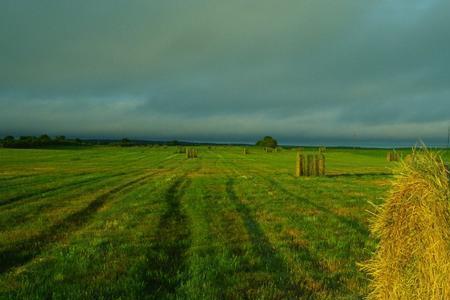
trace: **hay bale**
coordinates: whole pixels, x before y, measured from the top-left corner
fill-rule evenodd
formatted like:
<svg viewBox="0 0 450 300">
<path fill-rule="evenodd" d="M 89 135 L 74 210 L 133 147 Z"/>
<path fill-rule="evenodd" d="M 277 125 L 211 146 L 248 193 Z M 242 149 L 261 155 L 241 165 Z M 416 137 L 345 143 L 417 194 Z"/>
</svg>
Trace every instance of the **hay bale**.
<svg viewBox="0 0 450 300">
<path fill-rule="evenodd" d="M 176 153 L 181 154 L 185 153 L 186 151 L 187 150 L 183 147 L 177 147 L 177 149 Z"/>
<path fill-rule="evenodd" d="M 319 160 L 320 154 L 318 155 L 314 155 L 314 172 L 313 170 L 314 176 L 318 176 L 320 175 L 319 172 Z"/>
<path fill-rule="evenodd" d="M 297 153 L 296 168 L 296 173 L 295 173 L 297 177 L 304 176 L 325 176 L 325 156 L 322 154 L 312 154 L 304 155 L 299 152 Z"/>
<path fill-rule="evenodd" d="M 385 203 L 379 207 L 371 228 L 373 234 L 380 240 L 373 258 L 362 266 L 372 277 L 369 299 L 450 299 L 450 214 L 448 173 L 442 160 L 438 155 L 425 149 L 414 153 L 406 159 L 402 161 L 395 171 L 395 176 L 390 194 Z"/>
<path fill-rule="evenodd" d="M 387 161 L 390 162 L 395 161 L 399 161 L 400 157 L 400 154 L 398 153 L 394 150 L 393 151 L 389 151 L 387 154 Z"/>
<path fill-rule="evenodd" d="M 306 156 L 306 166 L 307 164 L 306 172 L 306 176 L 313 176 L 314 174 L 314 155 L 310 154 Z"/>
<path fill-rule="evenodd" d="M 197 149 L 193 148 L 186 148 L 186 158 L 190 159 L 191 158 L 197 158 Z"/>
<path fill-rule="evenodd" d="M 304 173 L 305 166 L 305 162 L 304 155 L 300 154 L 302 153 L 297 153 L 296 170 L 296 175 L 297 177 L 304 176 L 305 172 Z"/>
<path fill-rule="evenodd" d="M 319 154 L 318 157 L 318 176 L 325 176 L 325 156 L 323 154 Z"/>
</svg>

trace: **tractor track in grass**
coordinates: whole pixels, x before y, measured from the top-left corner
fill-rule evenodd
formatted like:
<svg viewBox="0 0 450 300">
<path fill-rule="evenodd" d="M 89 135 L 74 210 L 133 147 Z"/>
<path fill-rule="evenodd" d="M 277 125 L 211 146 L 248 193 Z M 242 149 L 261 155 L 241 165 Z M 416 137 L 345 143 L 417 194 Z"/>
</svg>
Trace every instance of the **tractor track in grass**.
<svg viewBox="0 0 450 300">
<path fill-rule="evenodd" d="M 190 246 L 191 232 L 187 215 L 182 208 L 181 200 L 186 190 L 191 185 L 191 181 L 186 174 L 174 180 L 164 195 L 164 200 L 167 204 L 167 209 L 160 219 L 155 237 L 155 242 L 149 251 L 147 256 L 150 264 L 146 272 L 145 291 L 155 299 L 159 299 L 171 294 L 174 294 L 184 278 L 180 277 L 187 268 L 185 260 L 186 258 L 186 253 Z"/>
<path fill-rule="evenodd" d="M 126 173 L 119 173 L 115 174 L 111 174 L 90 178 L 69 183 L 50 188 L 19 195 L 6 199 L 0 201 L 0 207 L 17 202 L 23 200 L 32 200 L 37 198 L 41 198 L 45 194 L 52 193 L 67 189 L 71 190 L 75 189 L 84 184 L 89 184 L 103 181 L 103 180 L 121 176 L 128 174 Z"/>
<path fill-rule="evenodd" d="M 234 191 L 234 180 L 229 176 L 226 189 L 228 197 L 235 205 L 237 210 L 241 215 L 255 249 L 255 254 L 260 256 L 263 260 L 263 263 L 268 270 L 272 270 L 274 275 L 280 275 L 274 278 L 277 287 L 287 293 L 288 297 L 315 299 L 315 290 L 308 285 L 309 278 L 307 281 L 293 282 L 289 279 L 292 275 L 284 258 L 279 253 L 275 252 L 274 248 L 258 222 L 252 215 L 251 211 L 239 198 Z M 313 265 L 320 269 L 325 268 L 321 260 L 306 247 L 300 247 L 294 243 L 288 243 L 288 246 L 291 251 L 299 253 Z M 332 277 L 325 280 L 321 280 L 317 278 L 313 278 L 313 280 L 319 280 L 321 285 L 327 290 L 331 292 L 338 290 L 345 290 L 346 288 L 339 273 Z M 252 176 L 260 178 L 268 186 L 272 186 L 284 192 L 287 192 L 289 197 L 296 196 L 284 189 L 278 181 L 274 181 L 270 177 L 261 175 L 256 172 L 251 172 Z M 234 161 L 229 160 L 230 169 L 236 176 L 242 176 L 241 169 Z M 323 212 L 331 212 L 322 207 L 315 207 Z M 343 220 L 339 220 L 348 226 L 350 225 Z M 306 202 L 314 207 L 314 203 Z"/>
<path fill-rule="evenodd" d="M 60 178 L 64 176 L 67 177 L 76 178 L 88 175 L 93 173 L 87 172 L 83 172 L 79 173 L 71 174 L 68 177 L 65 173 L 60 173 L 42 174 L 36 173 L 32 175 L 21 176 L 17 176 L 17 179 L 26 179 L 30 177 L 33 177 L 33 181 L 29 182 L 19 181 L 20 182 L 14 181 L 4 186 L 5 187 L 2 188 L 7 187 L 7 189 L 14 188 L 26 184 L 29 186 L 38 186 L 44 183 L 44 184 L 49 182 Z M 1 184 L 1 179 L 0 182 Z"/>
<path fill-rule="evenodd" d="M 10 246 L 0 252 L 0 274 L 7 272 L 13 268 L 18 267 L 27 263 L 37 256 L 51 244 L 63 240 L 64 238 L 80 228 L 90 220 L 99 209 L 103 207 L 107 200 L 122 192 L 144 185 L 147 180 L 161 171 L 157 171 L 139 177 L 117 186 L 95 198 L 86 207 L 71 214 L 62 220 L 54 224 L 45 231 L 29 239 Z"/>
<path fill-rule="evenodd" d="M 291 273 L 285 260 L 281 254 L 277 251 L 265 233 L 259 222 L 255 219 L 250 208 L 240 199 L 235 190 L 235 181 L 232 175 L 229 175 L 225 184 L 225 191 L 228 199 L 241 219 L 247 233 L 249 237 L 252 249 L 253 255 L 259 258 L 261 264 L 254 266 L 245 263 L 243 271 L 250 272 L 255 272 L 262 271 L 268 273 L 280 294 L 277 294 L 276 298 L 300 298 L 311 295 L 311 291 L 303 287 L 295 285 L 290 279 Z M 235 175 L 239 177 L 241 174 L 239 167 L 231 161 L 230 164 L 223 166 L 230 170 Z M 236 255 L 241 255 L 244 251 L 240 245 L 231 245 L 231 251 Z M 252 283 L 258 287 L 264 284 L 264 282 L 257 282 Z M 220 154 L 218 156 L 224 161 L 224 159 Z M 244 293 L 247 291 L 241 291 Z"/>
<path fill-rule="evenodd" d="M 370 233 L 368 228 L 360 224 L 356 219 L 349 217 L 339 215 L 334 212 L 330 209 L 326 207 L 313 202 L 307 198 L 296 195 L 288 190 L 280 184 L 281 183 L 270 178 L 265 178 L 269 183 L 284 194 L 288 196 L 289 198 L 294 199 L 300 201 L 305 204 L 316 209 L 322 213 L 327 215 L 334 219 L 343 225 L 355 232 L 363 236 L 369 236 Z"/>
<path fill-rule="evenodd" d="M 239 198 L 235 192 L 234 187 L 234 182 L 233 178 L 229 177 L 226 184 L 226 191 L 228 199 L 231 201 L 242 220 L 250 239 L 254 253 L 257 256 L 261 259 L 261 264 L 260 269 L 270 272 L 273 280 L 277 288 L 282 292 L 287 292 L 291 297 L 293 293 L 297 297 L 305 296 L 305 294 L 309 294 L 309 292 L 293 284 L 290 280 L 290 272 L 288 267 L 281 254 L 277 252 L 275 248 L 272 244 L 259 223 L 252 215 L 251 211 Z"/>
<path fill-rule="evenodd" d="M 286 189 L 280 181 L 268 176 L 260 175 L 268 172 L 261 168 L 257 168 L 260 172 L 249 172 L 253 176 L 257 177 L 268 183 L 268 185 L 273 187 L 289 197 L 291 199 L 300 201 L 311 207 L 316 209 L 322 213 L 329 215 L 335 219 L 348 228 L 364 236 L 369 235 L 369 231 L 365 226 L 361 225 L 358 221 L 353 218 L 338 215 L 330 209 L 313 202 L 307 198 L 296 195 Z M 230 160 L 229 163 L 233 165 L 235 170 L 238 170 L 239 168 L 235 162 Z M 378 176 L 378 174 L 375 175 Z"/>
<path fill-rule="evenodd" d="M 82 195 L 93 193 L 95 193 L 98 189 L 119 184 L 126 181 L 130 178 L 137 175 L 137 172 L 133 172 L 112 176 L 113 177 L 107 176 L 98 180 L 88 181 L 83 184 L 77 185 L 75 187 L 63 188 L 57 191 L 63 194 L 54 194 L 50 193 L 44 197 L 38 197 L 38 196 L 29 198 L 3 206 L 0 205 L 0 212 L 3 216 L 7 216 L 0 223 L 0 228 L 7 228 L 12 230 L 16 227 L 31 221 L 42 214 L 69 205 L 72 199 L 76 199 Z M 15 210 L 22 206 L 26 207 L 30 205 L 34 206 L 33 207 L 32 211 L 17 214 Z M 62 202 L 58 201 L 60 196 L 65 198 Z M 118 179 L 120 181 L 114 181 Z"/>
<path fill-rule="evenodd" d="M 308 199 L 294 194 L 282 186 L 282 183 L 268 176 L 261 175 L 260 173 L 266 173 L 263 168 L 258 168 L 261 172 L 249 172 L 254 176 L 259 178 L 267 183 L 264 185 L 270 186 L 280 191 L 288 197 L 302 202 L 314 208 L 323 213 L 328 215 L 348 228 L 361 235 L 368 235 L 368 230 L 360 224 L 354 219 L 338 215 L 331 210 L 315 203 Z M 301 253 L 301 256 L 305 257 L 310 264 L 315 266 L 315 269 L 325 270 L 326 274 L 326 268 L 318 256 L 313 253 L 306 247 L 300 247 L 294 243 L 288 242 L 288 247 L 294 252 Z M 319 280 L 324 289 L 328 290 L 332 293 L 338 290 L 343 291 L 347 289 L 344 283 L 342 276 L 338 273 L 331 277 L 321 278 L 314 278 L 314 280 Z M 307 282 L 301 284 L 308 297 L 314 298 L 314 291 L 309 289 Z M 230 160 L 229 162 L 233 167 L 232 171 L 236 174 L 240 175 L 239 168 L 235 162 Z"/>
<path fill-rule="evenodd" d="M 38 173 L 35 173 L 31 174 L 17 175 L 1 177 L 0 179 L 0 183 L 8 182 L 9 181 L 13 181 L 19 179 L 23 179 L 29 177 L 35 176 L 39 174 Z"/>
<path fill-rule="evenodd" d="M 67 188 L 76 188 L 86 183 L 91 183 L 100 181 L 104 179 L 112 178 L 124 175 L 129 175 L 136 174 L 142 171 L 138 170 L 134 170 L 131 172 L 125 172 L 126 168 L 122 168 L 116 169 L 117 173 L 100 176 L 93 178 L 84 179 L 73 182 L 69 182 L 65 184 L 60 185 L 24 193 L 5 199 L 0 199 L 0 207 L 17 202 L 23 200 L 34 200 L 44 194 L 56 192 L 63 190 Z M 170 155 L 156 162 L 157 166 L 162 163 L 176 156 L 177 155 Z M 75 175 L 71 178 L 75 178 L 91 174 L 90 172 L 84 172 Z M 36 174 L 20 176 L 14 176 L 21 178 L 35 176 Z M 27 183 L 16 183 L 12 186 L 22 185 Z M 141 160 L 141 158 L 132 161 L 133 163 L 138 160 Z M 48 181 L 48 179 L 44 180 L 40 179 L 43 181 Z M 57 180 L 58 177 L 52 178 Z M 34 182 L 31 183 L 34 184 Z"/>
</svg>

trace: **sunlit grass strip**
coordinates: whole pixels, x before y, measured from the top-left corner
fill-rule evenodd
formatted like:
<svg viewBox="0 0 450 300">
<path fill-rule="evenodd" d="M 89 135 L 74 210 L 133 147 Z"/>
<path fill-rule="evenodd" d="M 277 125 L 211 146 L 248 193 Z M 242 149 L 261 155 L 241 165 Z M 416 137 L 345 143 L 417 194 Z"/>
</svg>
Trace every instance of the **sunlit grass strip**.
<svg viewBox="0 0 450 300">
<path fill-rule="evenodd" d="M 371 229 L 374 235 L 380 240 L 374 257 L 362 267 L 373 277 L 370 284 L 371 292 L 368 299 L 450 299 L 450 217 L 448 172 L 439 154 L 425 150 L 414 151 L 412 155 L 400 163 L 396 170 L 392 188 L 387 201 L 378 210 Z"/>
</svg>

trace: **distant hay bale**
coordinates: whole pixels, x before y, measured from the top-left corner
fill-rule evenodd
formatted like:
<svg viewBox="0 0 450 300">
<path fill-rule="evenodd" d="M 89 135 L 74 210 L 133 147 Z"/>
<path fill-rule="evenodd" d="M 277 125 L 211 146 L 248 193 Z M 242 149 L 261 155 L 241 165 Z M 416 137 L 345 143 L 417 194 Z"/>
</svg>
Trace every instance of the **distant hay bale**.
<svg viewBox="0 0 450 300">
<path fill-rule="evenodd" d="M 273 148 L 269 147 L 265 147 L 264 149 L 266 153 L 271 153 L 275 150 Z"/>
<path fill-rule="evenodd" d="M 317 170 L 318 176 L 324 176 L 326 172 L 325 167 L 325 154 L 324 156 L 321 152 L 318 156 L 318 166 Z"/>
<path fill-rule="evenodd" d="M 314 155 L 314 174 L 315 176 L 319 176 L 319 170 L 320 168 L 319 163 L 320 155 L 321 154 L 317 155 L 318 154 Z"/>
<path fill-rule="evenodd" d="M 307 170 L 306 172 L 306 176 L 314 176 L 315 172 L 314 173 L 315 161 L 315 156 L 312 154 L 308 154 L 306 157 L 306 166 Z"/>
<path fill-rule="evenodd" d="M 296 177 L 307 176 L 325 176 L 325 155 L 321 154 L 322 153 L 316 154 L 302 154 L 301 152 L 297 152 L 297 155 L 295 173 Z"/>
<path fill-rule="evenodd" d="M 190 159 L 193 158 L 197 158 L 197 149 L 193 148 L 186 148 L 186 158 Z"/>
<path fill-rule="evenodd" d="M 299 152 L 297 153 L 296 168 L 296 176 L 299 177 L 304 175 L 305 164 L 304 155 L 303 155 Z"/>
<path fill-rule="evenodd" d="M 399 153 L 394 150 L 393 151 L 389 151 L 387 154 L 387 161 L 390 162 L 395 161 L 399 161 L 400 159 L 400 153 Z"/>
<path fill-rule="evenodd" d="M 183 147 L 177 147 L 177 149 L 175 153 L 177 153 L 181 154 L 186 152 L 186 149 Z"/>
<path fill-rule="evenodd" d="M 373 258 L 361 266 L 373 277 L 370 284 L 371 292 L 368 299 L 420 299 L 433 300 L 450 299 L 450 216 L 448 171 L 439 155 L 425 149 L 418 151 L 414 151 L 412 155 L 402 161 L 395 171 L 392 189 L 386 202 L 379 207 L 371 228 L 372 232 L 379 240 L 379 244 Z"/>
</svg>

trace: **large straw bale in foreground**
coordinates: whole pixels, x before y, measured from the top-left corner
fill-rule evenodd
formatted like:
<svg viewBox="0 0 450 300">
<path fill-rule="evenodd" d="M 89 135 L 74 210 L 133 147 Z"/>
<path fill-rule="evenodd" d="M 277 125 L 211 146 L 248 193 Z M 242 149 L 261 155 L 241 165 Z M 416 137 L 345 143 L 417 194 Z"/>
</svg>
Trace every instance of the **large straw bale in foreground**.
<svg viewBox="0 0 450 300">
<path fill-rule="evenodd" d="M 397 170 L 392 189 L 388 199 L 379 209 L 371 228 L 373 233 L 379 240 L 379 244 L 373 258 L 362 267 L 372 276 L 370 299 L 450 299 L 450 218 L 448 173 L 442 160 L 437 154 L 426 150 L 415 151 L 415 152 L 401 163 Z"/>
</svg>

